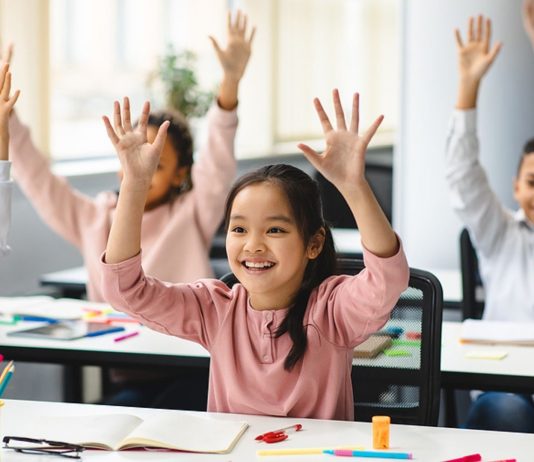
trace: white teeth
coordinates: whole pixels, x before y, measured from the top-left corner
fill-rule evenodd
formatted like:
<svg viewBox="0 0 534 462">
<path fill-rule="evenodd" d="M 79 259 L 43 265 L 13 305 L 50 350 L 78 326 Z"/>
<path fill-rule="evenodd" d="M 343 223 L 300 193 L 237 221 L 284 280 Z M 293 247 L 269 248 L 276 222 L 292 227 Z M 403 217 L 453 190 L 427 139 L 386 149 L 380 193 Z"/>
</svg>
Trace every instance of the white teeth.
<svg viewBox="0 0 534 462">
<path fill-rule="evenodd" d="M 274 266 L 274 264 L 270 262 L 253 262 L 245 261 L 244 263 L 247 268 L 261 268 L 259 269 L 265 268 L 269 268 L 273 266 Z"/>
</svg>

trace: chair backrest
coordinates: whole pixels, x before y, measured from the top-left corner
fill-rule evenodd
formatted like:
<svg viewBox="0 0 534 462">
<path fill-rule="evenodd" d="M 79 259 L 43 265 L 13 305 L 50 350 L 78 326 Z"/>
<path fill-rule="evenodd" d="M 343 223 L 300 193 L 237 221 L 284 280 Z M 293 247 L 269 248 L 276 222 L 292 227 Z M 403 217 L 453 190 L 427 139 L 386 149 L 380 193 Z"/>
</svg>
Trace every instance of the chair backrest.
<svg viewBox="0 0 534 462">
<path fill-rule="evenodd" d="M 392 312 L 391 319 L 384 328 L 401 327 L 403 332 L 389 351 L 392 356 L 382 354 L 372 359 L 357 358 L 353 362 L 352 378 L 355 402 L 355 411 L 356 421 L 370 421 L 373 415 L 389 415 L 394 423 L 429 425 L 437 425 L 439 410 L 441 329 L 443 296 L 441 286 L 436 277 L 427 272 L 415 269 L 410 269 L 409 287 L 401 296 Z M 364 268 L 363 261 L 352 259 L 338 259 L 338 274 L 356 274 Z M 231 287 L 237 280 L 231 272 L 220 279 Z M 406 356 L 394 356 L 400 353 Z"/>
<path fill-rule="evenodd" d="M 484 302 L 479 300 L 478 294 L 481 292 L 482 284 L 479 271 L 477 255 L 468 231 L 465 227 L 460 234 L 460 255 L 462 282 L 462 317 L 464 320 L 469 318 L 474 319 L 481 319 L 484 308 Z"/>
<path fill-rule="evenodd" d="M 352 375 L 355 406 L 355 420 L 370 422 L 373 415 L 389 415 L 393 423 L 437 426 L 439 412 L 440 384 L 441 332 L 443 297 L 441 284 L 434 275 L 426 271 L 410 268 L 409 286 L 401 295 L 392 311 L 390 319 L 381 331 L 392 334 L 392 346 L 374 358 L 354 358 Z M 363 260 L 343 259 L 339 263 L 339 273 L 356 274 L 364 268 Z"/>
</svg>

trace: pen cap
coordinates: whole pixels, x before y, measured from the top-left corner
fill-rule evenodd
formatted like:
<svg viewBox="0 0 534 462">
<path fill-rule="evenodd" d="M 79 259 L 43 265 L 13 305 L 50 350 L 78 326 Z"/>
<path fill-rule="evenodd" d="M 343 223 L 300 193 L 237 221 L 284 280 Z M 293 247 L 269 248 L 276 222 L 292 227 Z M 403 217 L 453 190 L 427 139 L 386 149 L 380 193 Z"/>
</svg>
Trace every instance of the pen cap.
<svg viewBox="0 0 534 462">
<path fill-rule="evenodd" d="M 373 443 L 373 449 L 389 449 L 390 422 L 390 416 L 373 416 L 372 419 Z"/>
</svg>

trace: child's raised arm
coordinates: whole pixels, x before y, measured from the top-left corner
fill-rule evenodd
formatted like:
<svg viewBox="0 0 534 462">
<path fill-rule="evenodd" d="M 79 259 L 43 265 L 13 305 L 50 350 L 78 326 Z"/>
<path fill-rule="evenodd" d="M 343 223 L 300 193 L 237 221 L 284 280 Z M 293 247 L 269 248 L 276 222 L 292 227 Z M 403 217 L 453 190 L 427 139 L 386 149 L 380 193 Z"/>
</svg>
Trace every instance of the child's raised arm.
<svg viewBox="0 0 534 462">
<path fill-rule="evenodd" d="M 103 117 L 108 135 L 117 152 L 123 171 L 123 176 L 116 211 L 111 228 L 105 255 L 106 263 L 118 263 L 134 256 L 140 252 L 141 233 L 141 224 L 147 193 L 163 147 L 169 122 L 164 122 L 159 128 L 156 138 L 152 144 L 147 142 L 147 125 L 150 109 L 149 101 L 144 103 L 138 125 L 132 129 L 129 99 L 124 97 L 122 112 L 118 100 L 114 104 L 114 127 L 107 116 Z"/>
<path fill-rule="evenodd" d="M 361 234 L 362 241 L 366 248 L 377 256 L 386 257 L 392 256 L 398 251 L 399 245 L 396 236 L 378 203 L 365 177 L 365 158 L 367 147 L 382 121 L 384 116 L 378 117 L 375 121 L 363 134 L 359 134 L 359 95 L 355 94 L 353 98 L 351 123 L 347 129 L 345 118 L 338 91 L 334 89 L 333 94 L 337 128 L 333 128 L 329 119 L 318 98 L 314 100 L 315 107 L 323 128 L 326 144 L 326 150 L 321 154 L 304 144 L 298 145 L 312 165 L 339 190 L 347 202 L 354 216 Z"/>
<path fill-rule="evenodd" d="M 494 61 L 502 46 L 500 42 L 495 43 L 490 50 L 491 32 L 491 21 L 488 17 L 484 20 L 483 16 L 478 16 L 475 26 L 475 19 L 471 17 L 469 20 L 467 40 L 464 45 L 459 29 L 455 30 L 458 54 L 459 76 L 459 85 L 457 101 L 456 105 L 457 109 L 471 109 L 476 107 L 479 86 L 482 79 Z"/>
<path fill-rule="evenodd" d="M 11 80 L 12 78 L 8 63 L 4 63 L 0 71 L 0 160 L 5 161 L 9 159 L 8 151 L 9 143 L 9 132 L 8 128 L 9 116 L 19 96 L 20 92 L 18 89 L 13 95 L 10 96 L 11 90 Z"/>
<path fill-rule="evenodd" d="M 239 83 L 245 72 L 251 53 L 251 46 L 255 33 L 255 27 L 248 35 L 247 28 L 247 16 L 238 10 L 233 21 L 232 20 L 231 12 L 228 12 L 227 27 L 227 44 L 226 49 L 222 49 L 214 37 L 210 36 L 215 51 L 223 69 L 224 75 L 219 89 L 218 102 L 221 107 L 226 110 L 232 110 L 237 106 L 238 100 L 238 91 Z"/>
</svg>

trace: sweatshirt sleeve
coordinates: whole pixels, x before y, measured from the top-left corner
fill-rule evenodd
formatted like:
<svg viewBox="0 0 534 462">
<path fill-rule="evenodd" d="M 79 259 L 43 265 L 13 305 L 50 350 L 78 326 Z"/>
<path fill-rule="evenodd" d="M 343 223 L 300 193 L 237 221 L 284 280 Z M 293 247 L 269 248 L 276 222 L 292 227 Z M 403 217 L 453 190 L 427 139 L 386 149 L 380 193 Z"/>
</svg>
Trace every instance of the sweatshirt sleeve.
<svg viewBox="0 0 534 462">
<path fill-rule="evenodd" d="M 54 175 L 51 170 L 48 161 L 32 142 L 29 129 L 20 122 L 17 116 L 13 111 L 9 121 L 10 139 L 10 155 L 13 165 L 13 176 L 22 190 L 46 224 L 61 236 L 79 248 L 81 244 L 82 230 L 92 222 L 97 212 L 97 206 L 90 198 L 73 189 L 64 178 Z"/>
<path fill-rule="evenodd" d="M 498 248 L 507 226 L 512 216 L 503 206 L 491 188 L 486 174 L 480 163 L 479 156 L 479 143 L 476 131 L 476 110 L 455 110 L 450 123 L 447 140 L 445 161 L 446 167 L 445 175 L 449 190 L 451 204 L 455 212 L 463 223 L 470 231 L 478 251 L 487 258 Z"/>
<path fill-rule="evenodd" d="M 398 253 L 392 257 L 384 258 L 378 257 L 364 248 L 363 252 L 365 267 L 361 272 L 354 276 L 343 275 L 330 277 L 320 285 L 310 298 L 311 313 L 312 321 L 330 342 L 341 347 L 352 348 L 364 341 L 373 333 L 380 329 L 388 320 L 391 312 L 403 291 L 408 287 L 409 277 L 409 267 L 401 244 Z"/>
<path fill-rule="evenodd" d="M 200 150 L 198 160 L 194 164 L 192 169 L 193 191 L 195 199 L 196 217 L 205 242 L 209 243 L 217 230 L 223 217 L 226 198 L 234 180 L 237 169 L 234 150 L 234 144 L 238 120 L 236 110 L 227 111 L 214 104 L 208 114 L 207 139 Z"/>
<path fill-rule="evenodd" d="M 209 350 L 218 330 L 220 313 L 218 311 L 232 301 L 232 292 L 223 282 L 216 280 L 200 280 L 194 283 L 170 284 L 145 275 L 141 265 L 141 253 L 125 261 L 115 264 L 106 264 L 103 255 L 101 260 L 102 280 L 102 288 L 105 300 L 118 310 L 127 313 L 148 327 L 159 332 L 197 342 Z"/>
<path fill-rule="evenodd" d="M 10 249 L 7 242 L 7 238 L 11 221 L 11 211 L 12 189 L 12 183 L 10 179 L 10 173 L 11 161 L 0 161 L 0 256 L 8 253 Z"/>
</svg>

